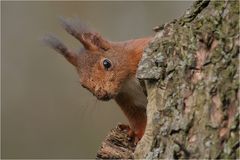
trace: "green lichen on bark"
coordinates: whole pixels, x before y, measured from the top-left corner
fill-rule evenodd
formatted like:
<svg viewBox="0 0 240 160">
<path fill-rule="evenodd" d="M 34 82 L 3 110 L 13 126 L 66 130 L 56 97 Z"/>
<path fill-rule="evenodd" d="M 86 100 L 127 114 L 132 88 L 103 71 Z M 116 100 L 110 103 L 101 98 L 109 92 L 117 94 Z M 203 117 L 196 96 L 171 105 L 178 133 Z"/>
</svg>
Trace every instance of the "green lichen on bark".
<svg viewBox="0 0 240 160">
<path fill-rule="evenodd" d="M 157 127 L 153 134 L 154 138 L 151 142 L 144 140 L 148 139 L 147 134 L 140 143 L 140 146 L 150 146 L 151 149 L 144 152 L 137 147 L 136 154 L 137 159 L 141 157 L 154 158 L 239 158 L 239 79 L 239 48 L 240 44 L 239 35 L 239 1 L 197 1 L 180 19 L 164 25 L 164 28 L 156 36 L 154 40 L 145 51 L 137 72 L 137 78 L 146 80 L 146 82 L 153 81 L 156 88 L 157 99 L 155 104 L 147 107 L 157 108 L 155 115 L 159 121 L 154 124 L 147 124 Z M 154 118 L 148 116 L 148 120 Z"/>
</svg>

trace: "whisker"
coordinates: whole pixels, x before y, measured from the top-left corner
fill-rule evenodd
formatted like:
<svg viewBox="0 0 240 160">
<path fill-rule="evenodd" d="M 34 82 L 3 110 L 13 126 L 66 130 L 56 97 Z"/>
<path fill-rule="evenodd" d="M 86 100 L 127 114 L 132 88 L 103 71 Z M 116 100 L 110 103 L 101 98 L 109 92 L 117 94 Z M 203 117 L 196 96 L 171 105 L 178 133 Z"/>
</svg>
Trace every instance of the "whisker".
<svg viewBox="0 0 240 160">
<path fill-rule="evenodd" d="M 93 100 L 95 101 L 93 105 L 92 104 L 90 108 L 91 110 L 90 111 L 92 115 L 96 110 L 96 104 L 98 100 L 97 99 Z"/>
</svg>

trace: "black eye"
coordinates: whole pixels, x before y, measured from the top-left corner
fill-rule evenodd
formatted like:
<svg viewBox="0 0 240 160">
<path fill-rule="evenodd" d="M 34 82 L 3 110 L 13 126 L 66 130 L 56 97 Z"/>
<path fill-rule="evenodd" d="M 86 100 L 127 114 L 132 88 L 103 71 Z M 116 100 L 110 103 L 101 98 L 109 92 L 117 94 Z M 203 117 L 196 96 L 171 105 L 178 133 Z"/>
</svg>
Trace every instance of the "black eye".
<svg viewBox="0 0 240 160">
<path fill-rule="evenodd" d="M 103 65 L 106 70 L 110 70 L 108 69 L 111 68 L 112 65 L 110 60 L 106 59 L 103 60 Z"/>
</svg>

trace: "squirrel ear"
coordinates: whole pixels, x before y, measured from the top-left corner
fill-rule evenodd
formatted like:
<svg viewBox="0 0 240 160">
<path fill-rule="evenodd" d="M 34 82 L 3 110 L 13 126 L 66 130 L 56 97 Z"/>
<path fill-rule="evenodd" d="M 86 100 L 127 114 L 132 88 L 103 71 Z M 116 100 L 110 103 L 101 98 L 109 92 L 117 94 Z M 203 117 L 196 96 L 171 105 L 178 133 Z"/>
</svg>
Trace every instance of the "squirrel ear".
<svg viewBox="0 0 240 160">
<path fill-rule="evenodd" d="M 42 38 L 42 39 L 45 44 L 49 46 L 55 50 L 59 53 L 63 55 L 72 65 L 77 66 L 77 54 L 69 50 L 59 39 L 52 35 L 49 35 Z"/>
<path fill-rule="evenodd" d="M 92 31 L 84 24 L 79 21 L 79 19 L 70 19 L 60 18 L 62 24 L 66 31 L 80 41 L 83 45 L 85 49 L 93 51 L 101 49 L 106 50 L 108 50 L 110 47 L 110 43 L 106 40 L 101 37 L 100 34 L 97 33 Z"/>
<path fill-rule="evenodd" d="M 96 33 L 88 32 L 90 33 L 83 33 L 82 36 L 83 42 L 81 42 L 87 45 L 84 45 L 85 48 L 89 50 L 98 50 L 100 49 L 105 51 L 109 49 L 111 46 L 109 42 L 101 37 L 100 34 Z"/>
</svg>

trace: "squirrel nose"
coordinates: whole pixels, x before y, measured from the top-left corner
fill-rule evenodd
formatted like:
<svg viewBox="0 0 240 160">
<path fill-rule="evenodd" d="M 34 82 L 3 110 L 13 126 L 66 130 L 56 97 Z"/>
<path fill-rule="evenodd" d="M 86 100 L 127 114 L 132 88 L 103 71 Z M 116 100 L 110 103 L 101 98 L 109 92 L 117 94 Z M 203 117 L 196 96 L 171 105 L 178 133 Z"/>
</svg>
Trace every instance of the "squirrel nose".
<svg viewBox="0 0 240 160">
<path fill-rule="evenodd" d="M 95 95 L 99 100 L 103 100 L 106 101 L 111 99 L 111 97 L 106 91 L 99 89 L 95 91 Z"/>
</svg>

